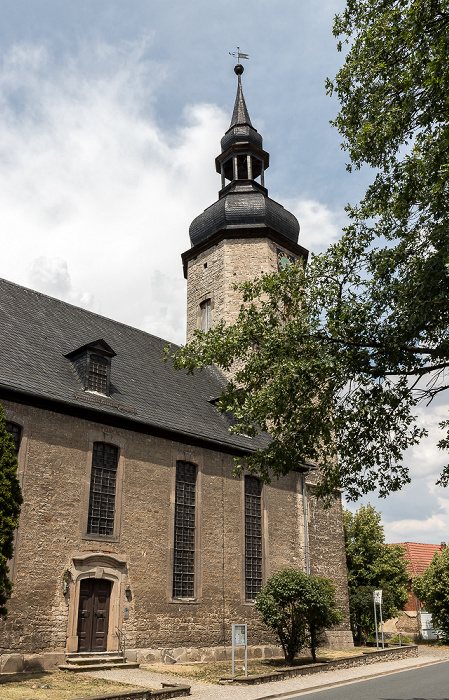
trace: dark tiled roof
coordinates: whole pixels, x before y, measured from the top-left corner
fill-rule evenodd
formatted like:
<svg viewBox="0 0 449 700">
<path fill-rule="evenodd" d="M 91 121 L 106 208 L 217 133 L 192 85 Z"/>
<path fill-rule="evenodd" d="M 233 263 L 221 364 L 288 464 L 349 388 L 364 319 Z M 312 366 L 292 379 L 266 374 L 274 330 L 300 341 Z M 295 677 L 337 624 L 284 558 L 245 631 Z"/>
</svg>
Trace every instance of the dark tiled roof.
<svg viewBox="0 0 449 700">
<path fill-rule="evenodd" d="M 405 558 L 409 560 L 407 568 L 411 576 L 421 575 L 429 566 L 436 552 L 440 553 L 442 550 L 442 545 L 408 542 L 401 543 L 398 543 L 406 548 Z"/>
<path fill-rule="evenodd" d="M 114 416 L 133 421 L 137 429 L 171 431 L 179 435 L 213 442 L 225 449 L 251 450 L 261 446 L 263 438 L 252 440 L 245 437 L 230 435 L 224 418 L 209 401 L 219 397 L 226 382 L 216 369 L 208 368 L 190 377 L 184 371 L 175 372 L 170 364 L 162 361 L 166 341 L 128 326 L 4 280 L 0 280 L 0 394 L 10 390 L 22 392 L 36 400 L 55 401 L 65 406 L 65 413 L 76 408 L 76 415 L 83 409 L 97 412 L 99 420 Z M 104 398 L 84 392 L 70 359 L 65 356 L 75 350 L 101 338 L 117 353 L 112 362 L 110 398 Z"/>
<path fill-rule="evenodd" d="M 287 239 L 297 243 L 299 234 L 299 224 L 295 216 L 281 205 L 267 196 L 257 184 L 250 181 L 241 182 L 235 181 L 227 193 L 209 207 L 192 221 L 189 231 L 192 247 L 210 238 L 219 231 L 231 229 L 241 229 L 247 227 L 257 228 L 260 232 L 260 237 L 265 237 L 267 227 L 279 233 Z"/>
</svg>

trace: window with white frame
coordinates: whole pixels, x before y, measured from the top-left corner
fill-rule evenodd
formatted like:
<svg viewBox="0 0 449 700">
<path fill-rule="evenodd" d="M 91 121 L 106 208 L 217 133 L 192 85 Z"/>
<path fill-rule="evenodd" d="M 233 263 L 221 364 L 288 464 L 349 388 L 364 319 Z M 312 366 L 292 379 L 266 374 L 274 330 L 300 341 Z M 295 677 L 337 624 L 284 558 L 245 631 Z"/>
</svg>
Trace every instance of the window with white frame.
<svg viewBox="0 0 449 700">
<path fill-rule="evenodd" d="M 211 327 L 211 299 L 207 299 L 200 304 L 201 318 L 201 331 L 207 332 Z"/>
</svg>

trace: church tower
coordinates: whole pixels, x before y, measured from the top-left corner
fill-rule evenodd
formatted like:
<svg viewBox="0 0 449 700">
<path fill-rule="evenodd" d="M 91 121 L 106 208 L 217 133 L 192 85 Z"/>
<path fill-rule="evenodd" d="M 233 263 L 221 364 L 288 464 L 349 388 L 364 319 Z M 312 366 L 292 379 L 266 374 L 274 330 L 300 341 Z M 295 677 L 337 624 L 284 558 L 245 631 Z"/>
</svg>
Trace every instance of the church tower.
<svg viewBox="0 0 449 700">
<path fill-rule="evenodd" d="M 221 187 L 218 200 L 193 220 L 189 229 L 191 248 L 182 255 L 184 274 L 187 279 L 187 343 L 191 340 L 195 329 L 207 330 L 223 319 L 228 323 L 235 323 L 241 303 L 240 294 L 233 289 L 234 284 L 254 279 L 264 273 L 269 273 L 295 262 L 300 258 L 307 260 L 308 252 L 298 244 L 299 224 L 295 216 L 268 196 L 264 176 L 269 164 L 269 155 L 263 148 L 262 137 L 252 125 L 243 94 L 241 78 L 244 68 L 240 63 L 233 68 L 238 78 L 237 93 L 230 126 L 221 140 L 221 154 L 215 159 L 216 169 L 221 176 Z"/>
</svg>

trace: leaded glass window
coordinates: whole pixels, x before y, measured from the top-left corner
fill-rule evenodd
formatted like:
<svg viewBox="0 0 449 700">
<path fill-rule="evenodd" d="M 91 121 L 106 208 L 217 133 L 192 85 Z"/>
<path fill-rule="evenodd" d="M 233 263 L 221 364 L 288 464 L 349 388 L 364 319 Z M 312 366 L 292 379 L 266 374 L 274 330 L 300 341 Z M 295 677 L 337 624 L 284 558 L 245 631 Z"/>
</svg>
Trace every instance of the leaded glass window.
<svg viewBox="0 0 449 700">
<path fill-rule="evenodd" d="M 251 601 L 255 599 L 262 586 L 262 514 L 261 503 L 262 485 L 259 479 L 251 476 L 245 476 L 245 594 L 246 600 Z"/>
<path fill-rule="evenodd" d="M 108 393 L 108 371 L 109 365 L 108 361 L 105 357 L 91 353 L 89 360 L 88 385 L 88 390 L 95 391 L 107 395 Z"/>
<path fill-rule="evenodd" d="M 93 446 L 92 464 L 87 533 L 99 535 L 113 535 L 114 529 L 115 500 L 116 488 L 116 480 L 118 461 L 118 450 L 115 446 L 104 443 L 96 442 Z"/>
<path fill-rule="evenodd" d="M 188 598 L 194 598 L 195 533 L 195 507 L 197 467 L 189 462 L 177 461 L 176 468 L 175 509 L 174 544 L 173 597 Z"/>
<path fill-rule="evenodd" d="M 6 421 L 5 425 L 6 431 L 11 434 L 13 439 L 14 445 L 15 456 L 17 457 L 19 452 L 20 447 L 22 430 L 21 426 L 11 422 Z"/>
</svg>

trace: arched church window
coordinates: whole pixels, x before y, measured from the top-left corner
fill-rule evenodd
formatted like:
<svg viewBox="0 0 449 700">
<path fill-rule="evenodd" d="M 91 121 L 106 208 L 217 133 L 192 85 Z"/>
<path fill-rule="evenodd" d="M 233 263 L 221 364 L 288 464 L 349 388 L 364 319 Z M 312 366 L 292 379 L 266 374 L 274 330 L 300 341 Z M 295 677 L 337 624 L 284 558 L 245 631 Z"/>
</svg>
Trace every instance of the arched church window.
<svg viewBox="0 0 449 700">
<path fill-rule="evenodd" d="M 116 483 L 118 460 L 118 449 L 113 445 L 96 441 L 93 445 L 88 518 L 87 533 L 98 535 L 113 535 L 114 529 Z"/>
<path fill-rule="evenodd" d="M 245 476 L 245 597 L 247 601 L 254 601 L 262 586 L 262 505 L 261 501 L 262 493 L 262 485 L 260 480 L 252 476 Z"/>
<path fill-rule="evenodd" d="M 195 561 L 196 490 L 197 470 L 196 465 L 185 461 L 177 461 L 176 466 L 175 511 L 174 540 L 173 598 L 194 598 L 195 573 L 194 569 Z"/>
<path fill-rule="evenodd" d="M 19 452 L 21 440 L 22 432 L 22 427 L 19 425 L 12 422 L 6 421 L 5 424 L 6 431 L 10 433 L 13 439 L 14 445 L 15 456 L 17 457 Z"/>
</svg>

